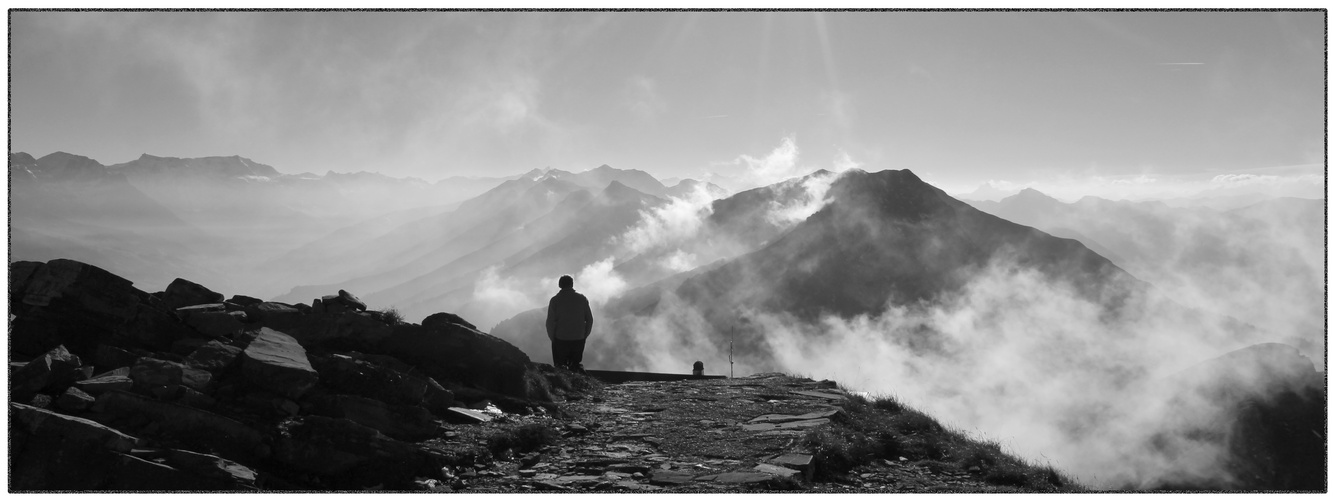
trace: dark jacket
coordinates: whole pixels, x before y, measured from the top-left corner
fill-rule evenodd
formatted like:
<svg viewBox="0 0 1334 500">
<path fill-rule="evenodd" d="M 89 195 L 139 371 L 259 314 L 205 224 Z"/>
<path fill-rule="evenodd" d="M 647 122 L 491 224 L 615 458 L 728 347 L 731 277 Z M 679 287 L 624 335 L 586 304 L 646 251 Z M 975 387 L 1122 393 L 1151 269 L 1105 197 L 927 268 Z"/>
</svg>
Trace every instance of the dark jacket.
<svg viewBox="0 0 1334 500">
<path fill-rule="evenodd" d="M 549 338 L 553 340 L 584 340 L 590 335 L 593 323 L 593 318 L 588 300 L 585 296 L 567 288 L 563 289 L 550 299 L 546 324 L 546 328 Z"/>
</svg>

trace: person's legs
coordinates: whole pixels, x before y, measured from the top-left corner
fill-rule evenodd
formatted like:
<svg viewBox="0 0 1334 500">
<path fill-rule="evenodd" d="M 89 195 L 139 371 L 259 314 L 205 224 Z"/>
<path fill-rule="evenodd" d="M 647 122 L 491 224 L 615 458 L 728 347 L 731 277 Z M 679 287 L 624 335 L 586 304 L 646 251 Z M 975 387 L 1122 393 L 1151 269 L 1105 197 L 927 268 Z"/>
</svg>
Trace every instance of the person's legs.
<svg viewBox="0 0 1334 500">
<path fill-rule="evenodd" d="M 553 339 L 551 343 L 552 356 L 553 360 L 552 362 L 553 366 L 558 367 L 566 366 L 568 363 L 565 355 L 566 351 L 564 348 L 564 341 Z"/>
<path fill-rule="evenodd" d="M 583 352 L 585 347 L 586 339 L 582 339 L 575 341 L 568 341 L 569 347 L 568 357 L 570 369 L 576 371 L 583 372 L 582 362 Z"/>
</svg>

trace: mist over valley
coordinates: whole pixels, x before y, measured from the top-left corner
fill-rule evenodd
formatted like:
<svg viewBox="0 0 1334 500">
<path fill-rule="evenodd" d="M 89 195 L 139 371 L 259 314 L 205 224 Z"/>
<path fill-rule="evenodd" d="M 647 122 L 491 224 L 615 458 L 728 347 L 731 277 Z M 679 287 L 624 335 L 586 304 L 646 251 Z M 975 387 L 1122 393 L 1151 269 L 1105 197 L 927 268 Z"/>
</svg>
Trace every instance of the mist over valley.
<svg viewBox="0 0 1334 500">
<path fill-rule="evenodd" d="M 1246 406 L 1283 394 L 1324 397 L 1317 370 L 1324 370 L 1322 199 L 1272 198 L 1232 210 L 1092 198 L 1066 204 L 1030 189 L 995 202 L 958 200 L 906 170 L 823 169 L 734 193 L 711 183 L 687 179 L 668 187 L 646 172 L 602 166 L 581 172 L 541 169 L 506 178 L 446 179 L 435 183 L 370 174 L 289 174 L 241 157 L 178 159 L 145 155 L 133 163 L 106 166 L 86 157 L 57 152 L 40 158 L 11 153 L 11 262 L 68 258 L 96 265 L 155 292 L 177 277 L 208 284 L 216 290 L 298 305 L 345 290 L 413 322 L 446 310 L 521 348 L 535 361 L 552 361 L 542 322 L 558 275 L 569 273 L 592 304 L 596 321 L 584 362 L 598 369 L 681 372 L 693 362 L 739 374 L 779 371 L 826 377 L 871 394 L 890 394 L 930 411 L 947 424 L 1001 440 L 1023 457 L 1048 461 L 1093 487 L 1150 488 L 1182 484 L 1223 488 L 1248 484 L 1258 462 L 1236 459 Z M 1221 377 L 1186 376 L 1225 354 L 1259 349 L 1271 344 Z"/>
</svg>

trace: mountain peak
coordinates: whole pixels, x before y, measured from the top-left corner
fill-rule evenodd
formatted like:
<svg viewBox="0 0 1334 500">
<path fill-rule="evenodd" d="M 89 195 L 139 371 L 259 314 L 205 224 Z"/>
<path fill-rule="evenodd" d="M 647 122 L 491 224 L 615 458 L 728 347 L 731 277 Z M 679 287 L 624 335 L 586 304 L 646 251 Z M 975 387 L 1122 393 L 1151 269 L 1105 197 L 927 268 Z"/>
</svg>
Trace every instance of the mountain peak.
<svg viewBox="0 0 1334 500">
<path fill-rule="evenodd" d="M 828 196 L 838 201 L 837 206 L 872 208 L 883 214 L 910 219 L 917 219 L 946 208 L 962 204 L 935 187 L 923 181 L 910 170 L 887 170 L 871 173 L 858 169 L 850 169 L 842 173 L 831 185 Z"/>
<path fill-rule="evenodd" d="M 1032 203 L 1061 204 L 1064 203 L 1042 192 L 1030 187 L 1023 189 L 1017 193 L 1002 200 L 1002 203 L 1013 203 L 1017 202 Z"/>
</svg>

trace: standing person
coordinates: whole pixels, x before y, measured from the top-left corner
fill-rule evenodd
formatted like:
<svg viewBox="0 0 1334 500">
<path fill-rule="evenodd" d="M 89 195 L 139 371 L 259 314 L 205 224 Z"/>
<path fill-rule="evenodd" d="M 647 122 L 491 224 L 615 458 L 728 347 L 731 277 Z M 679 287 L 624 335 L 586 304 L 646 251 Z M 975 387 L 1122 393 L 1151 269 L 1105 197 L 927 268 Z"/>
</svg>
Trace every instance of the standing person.
<svg viewBox="0 0 1334 500">
<path fill-rule="evenodd" d="M 572 276 L 562 275 L 557 282 L 561 290 L 550 299 L 546 324 L 547 334 L 552 343 L 553 365 L 564 368 L 583 373 L 582 358 L 586 339 L 591 333 L 593 318 L 587 298 L 574 290 Z"/>
</svg>

